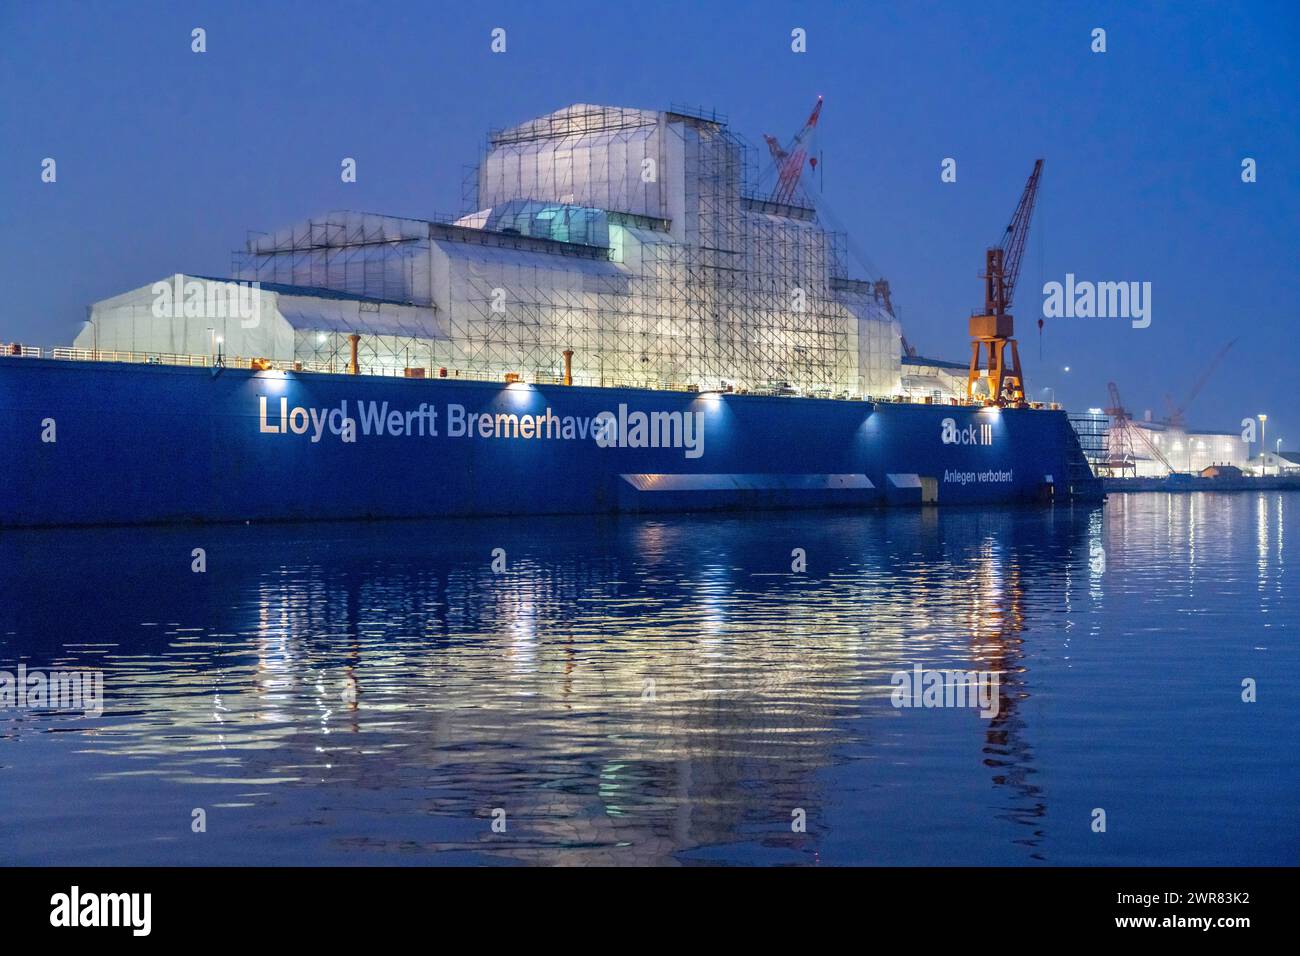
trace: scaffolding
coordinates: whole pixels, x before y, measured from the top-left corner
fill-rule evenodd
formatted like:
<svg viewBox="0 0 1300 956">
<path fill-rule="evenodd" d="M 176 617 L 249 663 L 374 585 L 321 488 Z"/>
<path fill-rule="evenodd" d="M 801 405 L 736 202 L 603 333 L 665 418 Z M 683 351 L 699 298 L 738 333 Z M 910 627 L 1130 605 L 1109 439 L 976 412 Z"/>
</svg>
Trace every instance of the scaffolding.
<svg viewBox="0 0 1300 956">
<path fill-rule="evenodd" d="M 323 218 L 314 218 L 271 234 L 250 232 L 245 249 L 232 253 L 232 276 L 240 280 L 341 292 L 373 299 L 417 305 L 430 305 L 432 292 L 428 264 L 427 221 L 349 212 L 334 212 Z"/>
<path fill-rule="evenodd" d="M 1134 460 L 1130 444 L 1126 455 L 1118 450 L 1124 439 L 1123 431 L 1111 432 L 1109 415 L 1090 412 L 1069 416 L 1069 421 L 1077 436 L 1081 450 L 1094 474 L 1122 477 L 1126 468 L 1131 474 Z"/>
<path fill-rule="evenodd" d="M 438 334 L 428 337 L 362 336 L 377 364 L 407 362 L 454 376 L 499 380 L 510 372 L 538 382 L 559 380 L 565 350 L 573 350 L 574 383 L 607 386 L 801 391 L 812 394 L 891 395 L 899 390 L 899 329 L 877 286 L 847 277 L 840 236 L 822 227 L 814 210 L 774 203 L 746 189 L 754 181 L 752 151 L 716 114 L 680 109 L 660 112 L 580 104 L 489 135 L 486 151 L 466 185 L 463 215 L 422 220 L 339 212 L 269 235 L 253 235 L 231 265 L 237 278 L 305 286 L 433 309 Z M 339 361 L 337 330 L 302 329 L 295 337 L 295 358 L 316 364 Z"/>
</svg>

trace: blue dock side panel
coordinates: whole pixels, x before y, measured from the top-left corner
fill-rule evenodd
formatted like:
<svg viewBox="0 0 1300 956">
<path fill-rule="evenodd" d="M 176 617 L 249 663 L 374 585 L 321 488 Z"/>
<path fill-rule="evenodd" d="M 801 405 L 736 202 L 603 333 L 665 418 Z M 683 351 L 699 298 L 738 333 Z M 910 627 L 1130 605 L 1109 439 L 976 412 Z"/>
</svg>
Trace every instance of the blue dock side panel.
<svg viewBox="0 0 1300 956">
<path fill-rule="evenodd" d="M 301 520 L 742 508 L 861 507 L 934 501 L 941 505 L 1058 500 L 1069 493 L 1077 440 L 1063 412 L 582 387 L 513 385 L 478 382 L 0 358 L 0 527 L 194 521 Z"/>
<path fill-rule="evenodd" d="M 878 491 L 865 474 L 750 473 L 746 474 L 623 474 L 618 503 L 619 511 L 762 509 L 784 509 L 868 506 L 878 502 Z"/>
</svg>

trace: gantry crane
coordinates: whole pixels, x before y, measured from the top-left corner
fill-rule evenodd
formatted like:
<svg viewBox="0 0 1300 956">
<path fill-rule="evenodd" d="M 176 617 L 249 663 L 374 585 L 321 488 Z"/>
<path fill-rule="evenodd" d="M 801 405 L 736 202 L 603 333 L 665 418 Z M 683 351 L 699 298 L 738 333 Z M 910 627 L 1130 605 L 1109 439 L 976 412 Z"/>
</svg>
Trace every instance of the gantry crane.
<svg viewBox="0 0 1300 956">
<path fill-rule="evenodd" d="M 1026 239 L 1044 161 L 1037 159 L 1019 203 L 999 245 L 987 250 L 986 257 L 984 311 L 970 318 L 969 327 L 972 343 L 972 353 L 968 381 L 968 398 L 974 399 L 976 383 L 984 372 L 988 374 L 990 400 L 997 405 L 1019 405 L 1025 401 L 1025 390 L 1017 344 L 1013 336 L 1013 317 L 1009 312 L 1022 262 Z M 982 354 L 987 350 L 987 366 L 983 365 Z M 1008 346 L 1010 350 L 1010 365 L 1006 364 Z"/>
<path fill-rule="evenodd" d="M 788 148 L 783 148 L 774 136 L 763 134 L 777 169 L 777 183 L 772 195 L 772 202 L 789 205 L 792 201 L 803 170 L 804 163 L 808 160 L 808 142 L 817 124 L 823 104 L 823 98 L 818 96 L 816 103 L 804 126 L 795 137 Z M 817 161 L 815 157 L 810 160 L 811 166 L 815 169 Z"/>
</svg>

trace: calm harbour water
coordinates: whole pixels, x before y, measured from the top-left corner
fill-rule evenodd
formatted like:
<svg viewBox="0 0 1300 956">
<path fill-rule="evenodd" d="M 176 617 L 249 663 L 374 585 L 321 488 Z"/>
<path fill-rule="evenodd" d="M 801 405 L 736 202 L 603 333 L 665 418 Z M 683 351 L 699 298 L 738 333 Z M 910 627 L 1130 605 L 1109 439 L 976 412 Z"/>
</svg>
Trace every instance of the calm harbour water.
<svg viewBox="0 0 1300 956">
<path fill-rule="evenodd" d="M 1295 864 L 1300 861 L 1300 646 L 1297 558 L 1300 493 L 1113 496 L 1104 507 L 440 522 L 0 532 L 0 668 L 102 670 L 106 702 L 103 717 L 33 709 L 0 711 L 0 860 L 8 864 L 1139 864 Z M 891 674 L 917 666 L 999 673 L 998 717 L 962 708 L 894 708 Z M 1242 679 L 1257 680 L 1258 703 L 1242 702 Z M 193 548 L 206 549 L 207 573 L 191 571 Z M 807 572 L 791 572 L 793 548 L 807 552 Z M 1106 810 L 1106 833 L 1092 832 L 1093 808 Z M 206 833 L 191 832 L 194 809 L 206 811 Z M 494 548 L 505 549 L 506 573 L 492 570 Z M 493 808 L 505 810 L 505 833 L 493 832 Z M 806 813 L 807 832 L 791 832 L 795 811 Z"/>
</svg>

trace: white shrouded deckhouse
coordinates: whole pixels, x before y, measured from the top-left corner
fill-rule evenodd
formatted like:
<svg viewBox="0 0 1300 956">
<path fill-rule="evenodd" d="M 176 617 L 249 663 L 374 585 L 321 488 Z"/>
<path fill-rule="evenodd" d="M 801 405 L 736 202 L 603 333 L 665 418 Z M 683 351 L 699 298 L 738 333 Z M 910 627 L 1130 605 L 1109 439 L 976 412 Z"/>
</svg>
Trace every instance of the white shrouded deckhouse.
<svg viewBox="0 0 1300 956">
<path fill-rule="evenodd" d="M 477 175 L 475 211 L 450 222 L 336 211 L 250 240 L 236 258 L 233 277 L 172 276 L 95 304 L 75 346 L 103 351 L 254 358 L 311 369 L 342 369 L 348 360 L 349 335 L 359 335 L 361 371 L 399 375 L 406 368 L 498 381 L 510 372 L 532 381 L 552 381 L 562 374 L 565 350 L 571 350 L 575 384 L 764 389 L 785 383 L 815 394 L 886 396 L 901 393 L 900 334 L 885 284 L 849 276 L 842 236 L 823 227 L 812 203 L 781 204 L 754 193 L 746 181 L 748 147 L 715 115 L 576 105 L 492 134 Z M 256 289 L 231 291 L 230 283 L 258 284 Z"/>
</svg>

